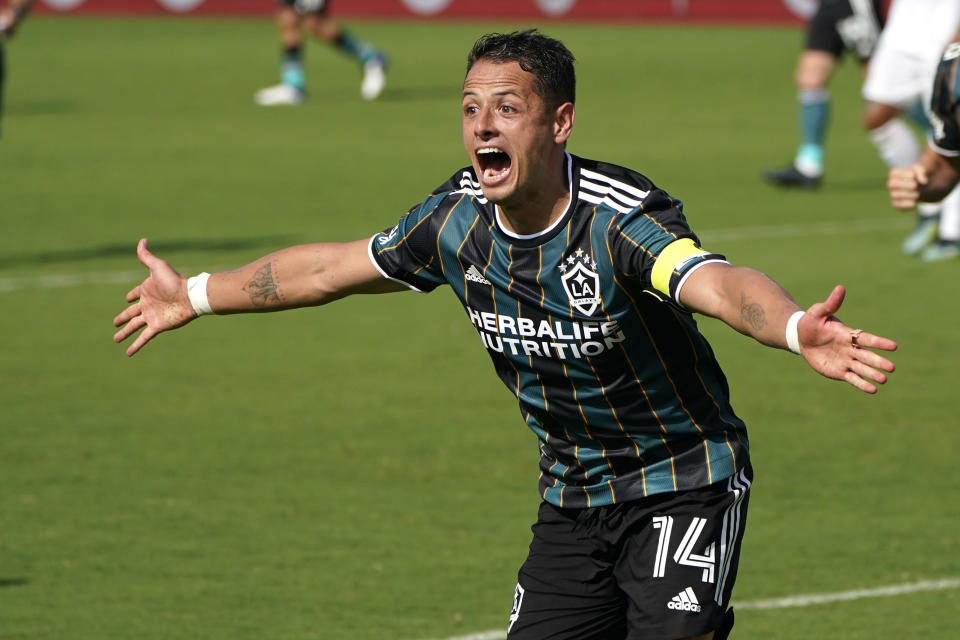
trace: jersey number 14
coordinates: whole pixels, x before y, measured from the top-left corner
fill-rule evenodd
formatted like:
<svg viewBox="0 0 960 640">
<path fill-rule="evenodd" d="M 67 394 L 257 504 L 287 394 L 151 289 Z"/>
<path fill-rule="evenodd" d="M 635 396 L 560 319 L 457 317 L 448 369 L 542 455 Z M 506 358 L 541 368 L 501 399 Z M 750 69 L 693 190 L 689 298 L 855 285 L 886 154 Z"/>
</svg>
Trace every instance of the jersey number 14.
<svg viewBox="0 0 960 640">
<path fill-rule="evenodd" d="M 694 517 L 673 556 L 673 561 L 680 565 L 703 568 L 702 579 L 703 583 L 714 583 L 715 568 L 716 564 L 715 543 L 711 542 L 703 555 L 692 553 L 707 522 L 705 518 Z M 653 578 L 663 578 L 666 573 L 667 565 L 670 555 L 671 540 L 674 521 L 673 516 L 657 516 L 652 519 L 653 528 L 659 529 L 659 538 L 653 574 Z"/>
</svg>

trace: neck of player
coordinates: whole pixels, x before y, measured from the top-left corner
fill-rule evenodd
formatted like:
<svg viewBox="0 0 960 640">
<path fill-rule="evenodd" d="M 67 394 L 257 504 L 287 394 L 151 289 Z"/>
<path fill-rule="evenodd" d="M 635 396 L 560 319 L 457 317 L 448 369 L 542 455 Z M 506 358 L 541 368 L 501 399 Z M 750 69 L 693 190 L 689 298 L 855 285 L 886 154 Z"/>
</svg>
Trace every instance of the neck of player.
<svg viewBox="0 0 960 640">
<path fill-rule="evenodd" d="M 544 165 L 544 169 L 538 179 L 531 182 L 526 189 L 520 190 L 513 197 L 498 203 L 501 215 L 501 221 L 506 230 L 519 235 L 534 235 L 547 229 L 563 216 L 570 202 L 570 193 L 567 177 L 566 155 L 561 151 L 560 155 Z"/>
</svg>

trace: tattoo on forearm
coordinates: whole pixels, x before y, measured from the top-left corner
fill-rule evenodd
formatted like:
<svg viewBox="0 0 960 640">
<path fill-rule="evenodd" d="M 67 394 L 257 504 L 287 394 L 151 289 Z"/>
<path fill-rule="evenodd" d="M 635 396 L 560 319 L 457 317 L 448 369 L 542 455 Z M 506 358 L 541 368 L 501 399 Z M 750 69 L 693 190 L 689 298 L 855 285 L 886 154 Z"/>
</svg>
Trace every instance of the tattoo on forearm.
<svg viewBox="0 0 960 640">
<path fill-rule="evenodd" d="M 758 331 L 764 328 L 767 323 L 765 316 L 765 312 L 762 306 L 754 302 L 748 302 L 745 296 L 741 296 L 741 317 L 753 330 Z"/>
<path fill-rule="evenodd" d="M 274 281 L 272 263 L 267 263 L 255 272 L 254 276 L 242 287 L 247 292 L 253 304 L 258 307 L 264 307 L 271 303 L 277 303 L 281 301 L 279 290 L 279 284 Z"/>
</svg>

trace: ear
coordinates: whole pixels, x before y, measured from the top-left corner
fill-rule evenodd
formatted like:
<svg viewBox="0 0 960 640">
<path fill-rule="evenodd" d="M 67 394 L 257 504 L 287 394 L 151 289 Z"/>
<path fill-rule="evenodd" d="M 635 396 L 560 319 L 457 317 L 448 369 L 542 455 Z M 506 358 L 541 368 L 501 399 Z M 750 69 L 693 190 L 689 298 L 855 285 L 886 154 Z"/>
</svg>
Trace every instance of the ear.
<svg viewBox="0 0 960 640">
<path fill-rule="evenodd" d="M 570 102 L 566 102 L 555 109 L 553 121 L 555 140 L 558 144 L 565 144 L 567 140 L 571 135 L 575 119 L 575 109 L 574 104 Z"/>
</svg>

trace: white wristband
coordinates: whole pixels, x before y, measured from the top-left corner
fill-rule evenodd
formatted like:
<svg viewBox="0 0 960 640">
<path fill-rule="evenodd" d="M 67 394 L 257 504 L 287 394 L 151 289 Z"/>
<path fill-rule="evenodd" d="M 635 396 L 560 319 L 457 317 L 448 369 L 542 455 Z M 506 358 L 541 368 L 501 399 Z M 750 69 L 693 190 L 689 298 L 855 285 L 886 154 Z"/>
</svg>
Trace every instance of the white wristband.
<svg viewBox="0 0 960 640">
<path fill-rule="evenodd" d="M 800 349 L 798 333 L 798 322 L 805 313 L 803 310 L 793 313 L 786 324 L 785 338 L 789 350 L 796 354 L 800 354 Z"/>
<path fill-rule="evenodd" d="M 212 314 L 213 312 L 208 300 L 206 290 L 207 282 L 211 274 L 204 272 L 188 279 L 187 284 L 187 292 L 194 311 L 198 317 L 203 315 Z"/>
</svg>

